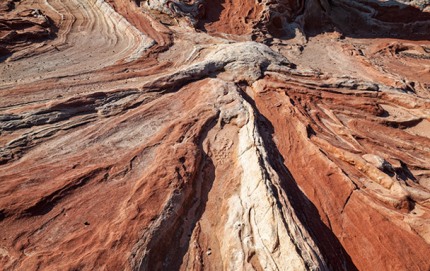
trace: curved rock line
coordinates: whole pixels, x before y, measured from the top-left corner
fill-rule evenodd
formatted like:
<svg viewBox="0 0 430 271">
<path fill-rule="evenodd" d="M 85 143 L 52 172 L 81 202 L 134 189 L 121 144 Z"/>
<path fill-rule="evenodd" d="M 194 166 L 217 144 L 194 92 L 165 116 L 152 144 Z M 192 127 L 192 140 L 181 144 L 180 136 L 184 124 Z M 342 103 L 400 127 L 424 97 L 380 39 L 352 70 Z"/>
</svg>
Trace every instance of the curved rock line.
<svg viewBox="0 0 430 271">
<path fill-rule="evenodd" d="M 6 270 L 299 270 L 425 270 L 430 269 L 430 134 L 430 84 L 429 3 L 425 1 L 244 1 L 228 0 L 224 1 L 20 0 L 0 20 L 10 24 L 14 15 L 36 26 L 22 28 L 23 33 L 42 33 L 37 20 L 43 14 L 53 22 L 44 28 L 55 30 L 55 35 L 5 44 L 8 52 L 0 62 L 0 237 L 0 266 Z"/>
<path fill-rule="evenodd" d="M 114 12 L 112 8 L 103 1 L 97 1 L 91 2 L 83 1 L 55 2 L 51 1 L 51 3 L 47 2 L 51 8 L 56 9 L 56 13 L 61 14 L 64 18 L 59 22 L 60 30 L 58 35 L 59 39 L 52 44 L 47 44 L 44 46 L 49 48 L 47 52 L 42 48 L 42 53 L 32 58 L 17 62 L 23 66 L 19 67 L 30 74 L 38 73 L 42 75 L 37 79 L 41 80 L 53 78 L 51 74 L 55 74 L 55 77 L 61 77 L 74 75 L 77 71 L 82 74 L 96 71 L 111 65 L 120 60 L 124 60 L 128 62 L 139 57 L 144 50 L 152 45 L 152 41 L 132 26 L 121 16 Z M 4 70 L 4 74 L 8 81 L 2 84 L 3 88 L 14 84 L 16 80 L 23 80 L 23 74 L 8 74 L 8 70 Z M 76 52 L 75 48 L 79 44 L 83 51 Z M 97 57 L 93 56 L 91 52 L 98 52 Z M 61 11 L 66 11 L 65 16 Z M 82 11 L 82 13 L 76 13 L 76 11 Z M 71 14 L 72 9 L 75 15 Z"/>
</svg>

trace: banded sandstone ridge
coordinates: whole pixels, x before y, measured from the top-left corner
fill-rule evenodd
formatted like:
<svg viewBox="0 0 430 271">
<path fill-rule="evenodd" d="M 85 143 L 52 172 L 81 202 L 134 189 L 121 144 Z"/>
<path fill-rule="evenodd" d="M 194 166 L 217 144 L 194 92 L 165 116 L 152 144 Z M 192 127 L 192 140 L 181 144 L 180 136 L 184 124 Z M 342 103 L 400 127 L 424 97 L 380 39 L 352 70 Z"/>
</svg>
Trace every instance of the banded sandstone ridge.
<svg viewBox="0 0 430 271">
<path fill-rule="evenodd" d="M 1 0 L 0 10 L 0 270 L 430 270 L 430 6 L 428 0 L 146 0 Z"/>
</svg>

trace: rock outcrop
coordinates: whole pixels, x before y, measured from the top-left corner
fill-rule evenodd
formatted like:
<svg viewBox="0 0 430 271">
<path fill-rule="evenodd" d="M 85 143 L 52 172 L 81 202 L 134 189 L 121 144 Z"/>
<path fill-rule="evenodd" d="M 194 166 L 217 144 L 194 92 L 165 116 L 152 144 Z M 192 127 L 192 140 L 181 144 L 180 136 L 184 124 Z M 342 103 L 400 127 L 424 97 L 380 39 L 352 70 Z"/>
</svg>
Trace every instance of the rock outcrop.
<svg viewBox="0 0 430 271">
<path fill-rule="evenodd" d="M 149 0 L 145 1 L 115 0 L 6 0 L 0 5 L 0 270 L 430 270 L 430 252 L 430 2 L 423 0 L 406 1 L 288 0 Z"/>
</svg>

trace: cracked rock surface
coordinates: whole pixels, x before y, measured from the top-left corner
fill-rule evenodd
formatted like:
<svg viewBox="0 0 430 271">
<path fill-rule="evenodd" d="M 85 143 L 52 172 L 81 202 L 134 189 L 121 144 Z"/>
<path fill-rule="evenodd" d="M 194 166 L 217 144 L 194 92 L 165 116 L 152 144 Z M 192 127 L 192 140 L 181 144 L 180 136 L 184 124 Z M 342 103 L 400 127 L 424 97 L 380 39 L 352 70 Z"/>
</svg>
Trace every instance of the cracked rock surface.
<svg viewBox="0 0 430 271">
<path fill-rule="evenodd" d="M 67 0 L 5 0 L 0 3 L 0 270 L 405 270 L 430 270 L 430 2 L 426 0 L 297 0 Z"/>
</svg>

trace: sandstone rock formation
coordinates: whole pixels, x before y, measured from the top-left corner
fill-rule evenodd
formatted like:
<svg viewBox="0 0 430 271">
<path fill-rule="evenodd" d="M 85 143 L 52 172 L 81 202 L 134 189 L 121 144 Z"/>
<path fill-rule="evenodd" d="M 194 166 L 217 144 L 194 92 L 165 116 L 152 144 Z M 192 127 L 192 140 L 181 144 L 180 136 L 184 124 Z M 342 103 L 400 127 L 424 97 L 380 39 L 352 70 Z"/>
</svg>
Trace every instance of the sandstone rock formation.
<svg viewBox="0 0 430 271">
<path fill-rule="evenodd" d="M 298 0 L 145 0 L 6 0 L 0 4 L 0 270 L 430 270 L 430 3 L 426 0 Z"/>
</svg>

